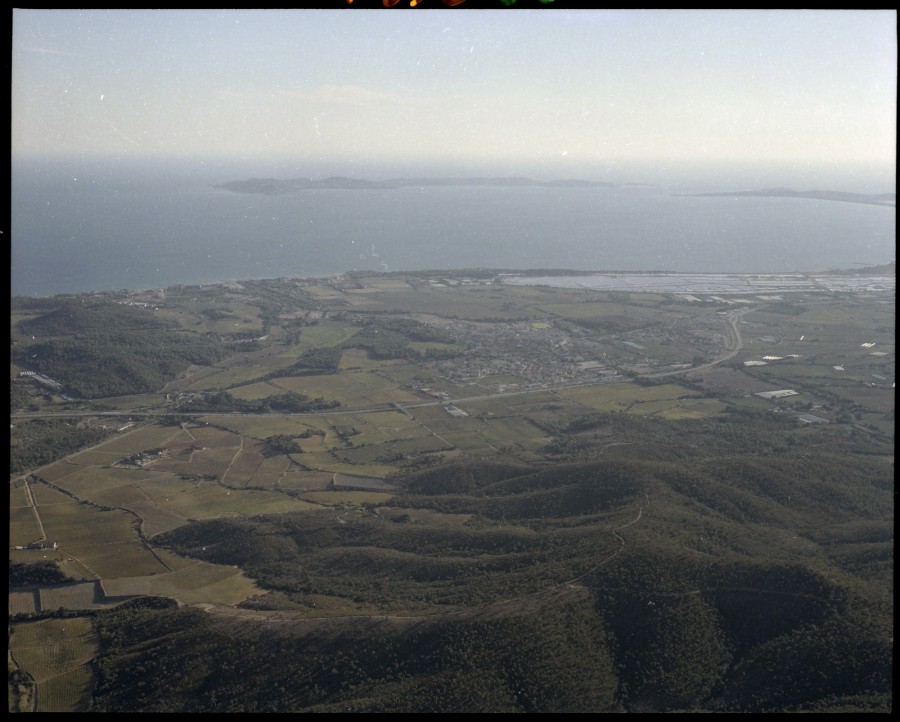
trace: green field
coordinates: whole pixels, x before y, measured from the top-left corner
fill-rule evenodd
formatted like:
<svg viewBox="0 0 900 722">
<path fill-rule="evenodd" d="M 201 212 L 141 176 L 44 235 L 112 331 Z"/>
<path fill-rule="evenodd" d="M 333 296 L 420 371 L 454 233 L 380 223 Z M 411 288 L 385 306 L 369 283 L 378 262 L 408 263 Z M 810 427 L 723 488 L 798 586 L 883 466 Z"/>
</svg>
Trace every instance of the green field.
<svg viewBox="0 0 900 722">
<path fill-rule="evenodd" d="M 314 325 L 303 326 L 298 344 L 292 346 L 290 351 L 282 352 L 282 357 L 294 360 L 303 352 L 313 348 L 332 347 L 337 346 L 351 337 L 361 329 L 358 327 L 330 321 L 320 321 Z"/>
<path fill-rule="evenodd" d="M 253 395 L 246 398 L 259 398 L 290 390 L 312 398 L 320 398 L 339 401 L 342 406 L 356 407 L 375 406 L 393 403 L 411 403 L 420 400 L 419 396 L 410 390 L 402 389 L 400 385 L 376 373 L 363 371 L 355 371 L 335 375 L 277 378 L 272 383 L 278 388 L 266 392 L 253 386 L 240 389 L 241 394 L 246 394 L 250 388 Z"/>
<path fill-rule="evenodd" d="M 147 481 L 141 485 L 141 491 L 158 506 L 169 512 L 188 519 L 198 519 L 292 511 L 302 511 L 309 508 L 308 505 L 279 493 L 252 489 L 230 489 L 208 481 L 184 481 L 171 478 Z"/>
<path fill-rule="evenodd" d="M 179 433 L 178 429 L 153 425 L 148 425 L 127 430 L 115 438 L 98 446 L 95 450 L 106 453 L 121 453 L 125 455 L 132 452 L 161 447 L 171 438 Z"/>
</svg>

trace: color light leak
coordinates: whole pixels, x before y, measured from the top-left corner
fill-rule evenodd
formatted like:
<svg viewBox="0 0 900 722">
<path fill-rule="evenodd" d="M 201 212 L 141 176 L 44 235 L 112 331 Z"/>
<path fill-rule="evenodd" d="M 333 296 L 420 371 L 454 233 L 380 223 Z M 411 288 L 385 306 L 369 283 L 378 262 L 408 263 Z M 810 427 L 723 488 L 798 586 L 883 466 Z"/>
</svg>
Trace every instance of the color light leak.
<svg viewBox="0 0 900 722">
<path fill-rule="evenodd" d="M 382 3 L 385 8 L 392 8 L 399 4 L 400 0 L 382 0 Z M 452 7 L 460 5 L 466 0 L 442 0 L 443 4 Z M 501 0 L 499 1 L 508 7 L 514 4 L 518 0 Z M 416 7 L 422 3 L 422 0 L 410 0 L 409 7 Z M 538 0 L 542 4 L 547 4 L 555 0 Z M 347 0 L 347 4 L 353 4 L 353 0 Z"/>
<path fill-rule="evenodd" d="M 400 0 L 382 0 L 383 6 L 386 8 L 390 8 L 399 4 Z M 462 4 L 466 0 L 441 0 L 446 5 L 452 7 Z M 410 0 L 409 8 L 416 7 L 421 4 L 422 0 Z M 347 4 L 352 4 L 354 0 L 347 0 Z"/>
</svg>

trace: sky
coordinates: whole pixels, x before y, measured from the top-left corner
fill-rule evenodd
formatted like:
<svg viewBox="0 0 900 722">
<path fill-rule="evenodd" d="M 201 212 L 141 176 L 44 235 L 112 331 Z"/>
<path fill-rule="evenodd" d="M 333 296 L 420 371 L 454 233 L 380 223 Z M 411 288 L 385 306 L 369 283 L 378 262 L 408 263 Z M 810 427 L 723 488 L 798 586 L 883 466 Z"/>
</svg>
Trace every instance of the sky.
<svg viewBox="0 0 900 722">
<path fill-rule="evenodd" d="M 190 157 L 305 157 L 346 163 L 403 160 L 463 166 L 576 168 L 621 164 L 727 163 L 895 167 L 896 143 L 897 21 L 896 10 L 625 10 L 474 8 L 365 9 L 336 3 L 333 9 L 281 10 L 13 10 L 11 150 L 14 158 L 38 156 Z"/>
</svg>

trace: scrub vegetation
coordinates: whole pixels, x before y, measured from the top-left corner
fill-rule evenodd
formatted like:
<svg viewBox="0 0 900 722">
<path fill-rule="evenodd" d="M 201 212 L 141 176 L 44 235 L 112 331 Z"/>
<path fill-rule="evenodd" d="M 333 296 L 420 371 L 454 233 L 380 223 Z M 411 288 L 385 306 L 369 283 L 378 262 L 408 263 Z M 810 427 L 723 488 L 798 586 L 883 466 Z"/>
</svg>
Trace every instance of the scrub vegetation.
<svg viewBox="0 0 900 722">
<path fill-rule="evenodd" d="M 10 711 L 134 712 L 889 712 L 892 708 L 893 586 L 893 293 L 784 292 L 776 300 L 632 293 L 504 285 L 494 273 L 353 274 L 340 279 L 276 280 L 142 292 L 14 300 L 11 330 L 10 597 Z M 253 329 L 231 337 L 213 327 L 223 319 Z M 797 392 L 768 400 L 755 394 L 773 389 Z"/>
</svg>

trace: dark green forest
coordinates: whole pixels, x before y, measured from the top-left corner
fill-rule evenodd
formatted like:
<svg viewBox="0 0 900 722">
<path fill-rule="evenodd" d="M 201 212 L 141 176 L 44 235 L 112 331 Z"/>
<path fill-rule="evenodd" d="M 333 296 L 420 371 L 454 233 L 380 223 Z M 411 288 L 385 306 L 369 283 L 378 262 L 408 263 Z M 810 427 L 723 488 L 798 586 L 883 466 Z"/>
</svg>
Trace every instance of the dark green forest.
<svg viewBox="0 0 900 722">
<path fill-rule="evenodd" d="M 654 458 L 603 454 L 594 442 L 592 461 L 560 463 L 541 469 L 471 460 L 407 474 L 389 515 L 332 511 L 205 521 L 177 529 L 155 540 L 181 554 L 243 568 L 271 593 L 246 605 L 255 609 L 313 609 L 319 594 L 331 595 L 370 611 L 366 616 L 332 619 L 321 626 L 288 622 L 226 622 L 192 610 L 102 614 L 97 617 L 105 644 L 95 710 L 122 711 L 138 706 L 152 711 L 563 712 L 657 712 L 890 711 L 892 671 L 892 465 L 862 443 L 856 454 L 823 451 L 811 458 L 780 420 L 727 418 L 709 428 L 709 422 L 670 423 Z M 416 508 L 472 515 L 466 525 L 450 527 L 412 521 Z M 637 430 L 658 420 L 611 417 L 584 419 L 572 426 L 579 431 L 618 421 Z M 708 434 L 720 444 L 689 452 L 690 442 Z M 816 430 L 816 444 L 842 442 L 832 430 Z"/>
</svg>

